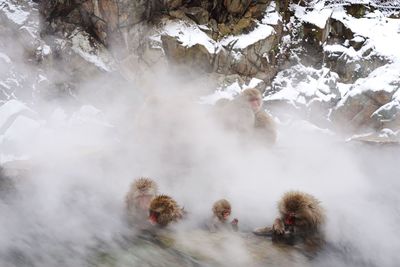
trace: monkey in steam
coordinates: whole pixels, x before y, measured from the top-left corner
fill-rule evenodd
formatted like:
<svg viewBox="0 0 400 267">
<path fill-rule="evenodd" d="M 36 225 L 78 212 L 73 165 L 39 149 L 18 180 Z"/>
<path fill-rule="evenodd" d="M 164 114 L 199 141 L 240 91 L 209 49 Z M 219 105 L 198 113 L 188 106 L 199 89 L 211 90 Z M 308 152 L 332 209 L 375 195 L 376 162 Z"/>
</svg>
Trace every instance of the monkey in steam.
<svg viewBox="0 0 400 267">
<path fill-rule="evenodd" d="M 277 135 L 276 130 L 276 126 L 271 116 L 268 115 L 262 108 L 262 97 L 260 92 L 256 89 L 251 88 L 249 89 L 245 89 L 238 97 L 231 101 L 224 99 L 220 99 L 216 104 L 218 115 L 223 121 L 225 128 L 231 130 L 235 130 L 240 133 L 251 136 L 255 139 L 262 140 L 267 144 L 271 144 L 275 143 Z"/>
<path fill-rule="evenodd" d="M 147 224 L 148 211 L 151 202 L 155 197 L 158 193 L 158 187 L 157 183 L 153 180 L 149 178 L 145 177 L 141 177 L 133 181 L 133 182 L 130 186 L 130 191 L 126 194 L 125 201 L 128 218 L 128 222 L 133 225 L 141 227 Z"/>
<path fill-rule="evenodd" d="M 262 97 L 260 92 L 256 89 L 250 88 L 252 89 L 247 89 L 242 92 L 242 96 L 249 105 L 255 116 L 254 121 L 254 136 L 260 140 L 264 140 L 268 143 L 272 144 L 276 142 L 277 133 L 276 132 L 276 126 L 271 116 L 266 113 L 262 108 Z"/>
<path fill-rule="evenodd" d="M 182 218 L 184 213 L 183 208 L 180 207 L 174 199 L 166 195 L 160 195 L 151 200 L 150 206 L 148 210 L 149 214 L 148 218 L 151 223 L 162 228 L 168 226 L 171 222 L 176 222 Z"/>
<path fill-rule="evenodd" d="M 213 204 L 212 210 L 213 214 L 213 215 L 211 219 L 207 223 L 207 228 L 208 228 L 210 232 L 216 232 L 221 230 L 225 230 L 237 232 L 238 230 L 238 219 L 234 218 L 233 220 L 229 222 L 229 218 L 231 214 L 231 204 L 226 199 L 222 199 L 217 201 Z"/>
<path fill-rule="evenodd" d="M 313 196 L 304 192 L 294 191 L 286 192 L 278 203 L 278 208 L 280 215 L 280 217 L 276 219 L 271 227 L 267 226 L 267 227 L 255 229 L 253 234 L 276 237 L 278 239 L 285 236 L 295 237 L 305 242 L 318 244 L 322 244 L 323 238 L 322 228 L 325 222 L 325 213 L 318 200 Z"/>
</svg>

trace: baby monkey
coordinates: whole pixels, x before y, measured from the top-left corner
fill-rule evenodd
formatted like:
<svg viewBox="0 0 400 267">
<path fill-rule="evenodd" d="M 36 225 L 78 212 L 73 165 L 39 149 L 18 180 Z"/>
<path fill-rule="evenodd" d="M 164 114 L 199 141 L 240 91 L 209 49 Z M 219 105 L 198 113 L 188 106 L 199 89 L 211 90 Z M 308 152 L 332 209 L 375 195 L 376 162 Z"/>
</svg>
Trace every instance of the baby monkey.
<svg viewBox="0 0 400 267">
<path fill-rule="evenodd" d="M 215 202 L 212 209 L 213 215 L 212 217 L 207 224 L 207 228 L 208 228 L 210 232 L 224 231 L 225 230 L 237 232 L 238 230 L 238 219 L 234 218 L 231 222 L 229 222 L 229 218 L 231 214 L 231 206 L 229 202 L 225 199 L 222 199 Z"/>
</svg>

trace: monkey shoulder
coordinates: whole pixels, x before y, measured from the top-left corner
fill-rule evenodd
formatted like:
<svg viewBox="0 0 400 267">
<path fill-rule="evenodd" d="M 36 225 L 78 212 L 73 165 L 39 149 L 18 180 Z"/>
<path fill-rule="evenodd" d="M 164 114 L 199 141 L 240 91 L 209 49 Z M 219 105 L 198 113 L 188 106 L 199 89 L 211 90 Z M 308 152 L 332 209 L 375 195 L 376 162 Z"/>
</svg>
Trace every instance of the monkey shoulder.
<svg viewBox="0 0 400 267">
<path fill-rule="evenodd" d="M 255 129 L 254 133 L 256 138 L 261 140 L 265 140 L 267 143 L 271 144 L 275 143 L 277 138 L 277 134 L 276 125 L 273 119 L 269 114 L 262 110 L 255 113 L 254 129 Z"/>
</svg>

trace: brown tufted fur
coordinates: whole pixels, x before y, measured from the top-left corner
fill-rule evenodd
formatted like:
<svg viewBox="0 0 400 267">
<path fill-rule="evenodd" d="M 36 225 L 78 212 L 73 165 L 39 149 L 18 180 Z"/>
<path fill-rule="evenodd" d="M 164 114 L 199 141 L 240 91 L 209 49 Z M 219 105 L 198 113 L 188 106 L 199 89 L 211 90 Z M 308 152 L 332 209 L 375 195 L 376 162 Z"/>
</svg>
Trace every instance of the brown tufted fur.
<svg viewBox="0 0 400 267">
<path fill-rule="evenodd" d="M 131 184 L 129 192 L 126 194 L 125 201 L 128 211 L 131 211 L 135 209 L 139 208 L 138 205 L 137 198 L 142 196 L 146 196 L 146 195 L 154 197 L 158 192 L 158 188 L 157 183 L 153 180 L 149 178 L 145 177 L 142 177 L 137 179 Z"/>
<path fill-rule="evenodd" d="M 243 90 L 241 94 L 233 100 L 221 99 L 215 104 L 216 108 L 217 116 L 223 121 L 223 125 L 229 130 L 234 130 L 239 133 L 247 135 L 253 139 L 269 144 L 275 143 L 276 139 L 276 126 L 271 116 L 268 115 L 262 108 L 262 94 L 256 89 L 251 88 Z M 257 106 L 254 106 L 256 100 Z"/>
<path fill-rule="evenodd" d="M 227 211 L 231 212 L 231 206 L 229 202 L 225 199 L 223 199 L 216 201 L 213 205 L 213 206 L 212 210 L 214 215 L 221 221 L 223 221 L 223 214 L 226 210 Z"/>
<path fill-rule="evenodd" d="M 150 205 L 149 212 L 151 214 L 154 212 L 158 214 L 156 218 L 156 222 L 159 226 L 163 227 L 167 226 L 171 222 L 175 221 L 175 222 L 182 218 L 183 214 L 183 209 L 179 207 L 176 201 L 172 198 L 166 195 L 159 195 L 153 199 Z"/>
<path fill-rule="evenodd" d="M 284 228 L 288 226 L 285 222 L 285 218 L 291 213 L 295 213 L 295 221 L 293 226 L 292 231 L 297 232 L 303 234 L 311 234 L 319 231 L 321 227 L 325 222 L 325 213 L 318 200 L 313 196 L 309 194 L 303 192 L 297 191 L 289 191 L 283 195 L 282 199 L 278 202 L 278 207 L 280 214 L 280 218 L 276 219 L 273 227 L 275 231 L 279 233 L 283 233 L 285 229 Z"/>
</svg>

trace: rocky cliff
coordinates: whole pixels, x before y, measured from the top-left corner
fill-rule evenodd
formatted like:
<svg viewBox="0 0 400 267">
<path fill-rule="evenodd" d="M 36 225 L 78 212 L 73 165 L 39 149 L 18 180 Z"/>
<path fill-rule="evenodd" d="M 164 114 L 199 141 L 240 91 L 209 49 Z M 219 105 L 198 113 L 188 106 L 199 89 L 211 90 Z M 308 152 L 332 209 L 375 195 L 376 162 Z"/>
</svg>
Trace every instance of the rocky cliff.
<svg viewBox="0 0 400 267">
<path fill-rule="evenodd" d="M 147 82 L 142 74 L 151 72 L 158 68 L 179 70 L 179 74 L 213 81 L 217 93 L 202 100 L 212 104 L 223 91 L 226 96 L 231 97 L 243 88 L 256 87 L 263 92 L 267 109 L 281 119 L 286 117 L 285 111 L 290 110 L 323 128 L 344 130 L 348 134 L 376 134 L 396 136 L 400 129 L 399 83 L 400 55 L 395 44 L 400 41 L 399 5 L 392 1 L 365 1 L 361 4 L 355 1 L 308 1 L 234 0 L 230 1 L 182 0 L 153 0 L 149 1 L 133 0 L 45 0 L 33 1 L 3 0 L 0 4 L 0 58 L 3 70 L 0 78 L 3 101 L 20 97 L 28 99 L 35 93 L 48 94 L 50 98 L 63 94 L 73 97 L 82 84 L 94 77 L 117 77 L 122 82 L 134 82 L 145 89 Z M 31 75 L 24 74 L 25 62 L 30 66 Z"/>
</svg>

